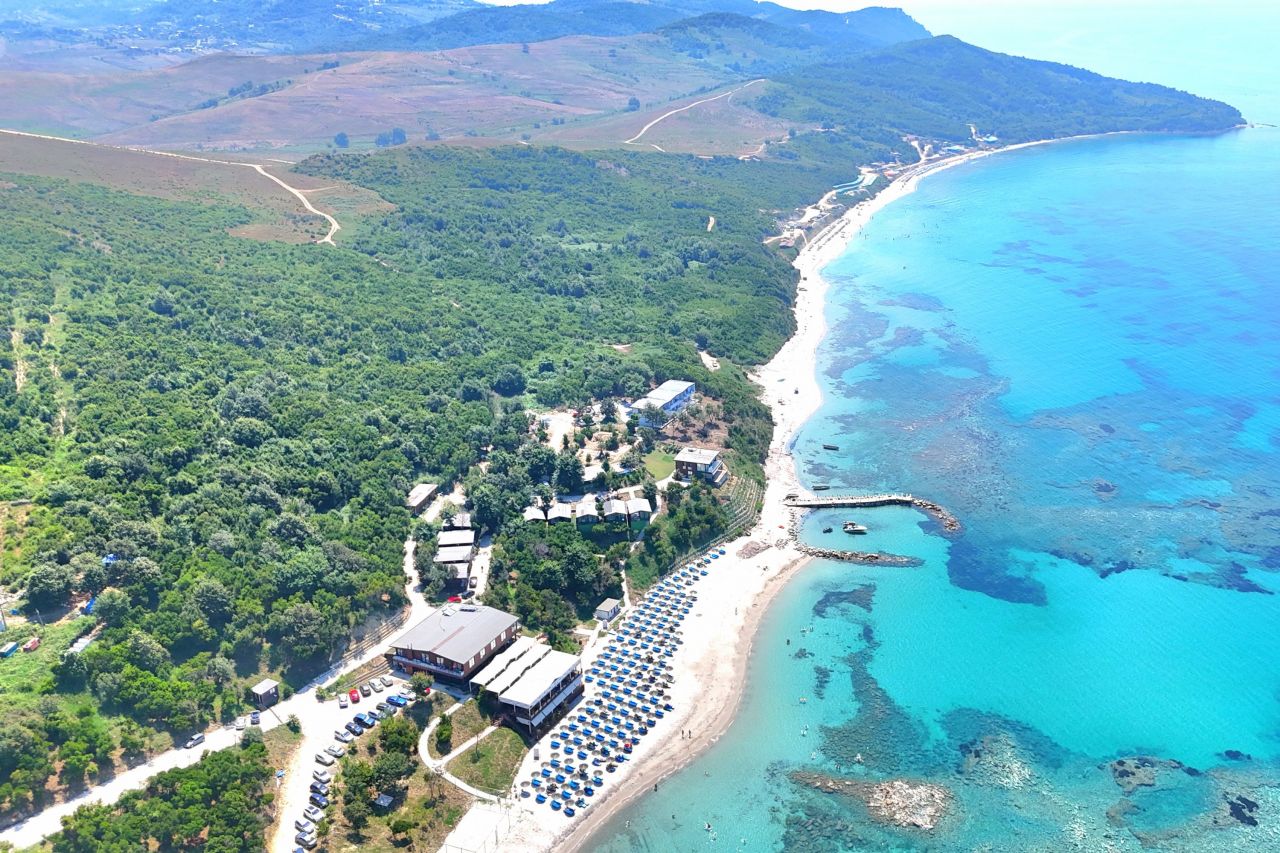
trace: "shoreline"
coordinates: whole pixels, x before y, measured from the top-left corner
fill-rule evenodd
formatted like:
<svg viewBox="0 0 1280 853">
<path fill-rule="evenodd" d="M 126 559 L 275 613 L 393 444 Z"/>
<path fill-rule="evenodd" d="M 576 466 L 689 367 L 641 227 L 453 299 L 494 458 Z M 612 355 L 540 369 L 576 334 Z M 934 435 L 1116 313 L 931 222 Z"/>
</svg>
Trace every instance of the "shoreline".
<svg viewBox="0 0 1280 853">
<path fill-rule="evenodd" d="M 645 739 L 615 782 L 601 791 L 589 812 L 570 826 L 556 812 L 535 813 L 524 810 L 502 845 L 505 851 L 584 851 L 600 829 L 640 797 L 702 755 L 726 733 L 736 718 L 758 629 L 775 597 L 815 558 L 804 553 L 789 536 L 804 511 L 786 506 L 785 494 L 802 491 L 790 446 L 798 431 L 822 405 L 822 394 L 817 375 L 817 351 L 826 334 L 826 298 L 830 285 L 820 271 L 844 253 L 857 233 L 882 209 L 913 192 L 928 175 L 1001 152 L 1088 137 L 1078 136 L 1055 140 L 1042 140 L 971 152 L 910 165 L 878 193 L 848 209 L 807 241 L 793 262 L 800 275 L 795 303 L 796 330 L 770 361 L 750 374 L 774 418 L 775 428 L 765 465 L 766 484 L 760 520 L 751 530 L 724 545 L 728 556 L 699 586 L 699 601 L 685 627 L 685 643 L 673 660 L 677 674 L 672 690 L 676 710 L 659 730 L 666 735 L 689 729 L 693 738 Z M 831 204 L 829 193 L 805 210 L 804 219 L 819 218 Z M 747 545 L 759 551 L 748 556 L 741 552 Z"/>
</svg>

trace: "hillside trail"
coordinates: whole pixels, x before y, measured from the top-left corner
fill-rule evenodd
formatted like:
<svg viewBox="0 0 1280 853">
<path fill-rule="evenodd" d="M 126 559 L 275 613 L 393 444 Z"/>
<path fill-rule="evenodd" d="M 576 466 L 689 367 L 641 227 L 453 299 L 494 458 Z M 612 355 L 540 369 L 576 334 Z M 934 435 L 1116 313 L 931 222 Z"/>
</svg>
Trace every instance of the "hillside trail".
<svg viewBox="0 0 1280 853">
<path fill-rule="evenodd" d="M 336 245 L 333 238 L 342 227 L 332 215 L 316 208 L 307 197 L 302 190 L 291 185 L 279 177 L 268 172 L 262 164 L 234 161 L 127 146 L 116 146 L 76 139 L 4 129 L 0 129 L 0 133 L 29 138 L 68 143 L 132 152 L 221 165 L 250 168 L 277 184 L 295 197 L 307 212 L 324 219 L 330 228 L 325 236 L 316 240 L 318 244 Z"/>
<path fill-rule="evenodd" d="M 671 116 L 694 108 L 703 104 L 729 97 L 757 83 L 765 82 L 765 78 L 759 78 L 748 82 L 732 90 L 711 97 L 705 98 L 667 112 L 646 124 L 637 134 L 630 139 L 626 140 L 623 144 L 635 144 L 653 127 Z"/>
<path fill-rule="evenodd" d="M 20 350 L 22 339 L 22 334 L 15 321 L 10 333 L 10 340 L 14 354 L 15 392 L 21 393 L 26 383 L 26 366 L 21 357 Z"/>
</svg>

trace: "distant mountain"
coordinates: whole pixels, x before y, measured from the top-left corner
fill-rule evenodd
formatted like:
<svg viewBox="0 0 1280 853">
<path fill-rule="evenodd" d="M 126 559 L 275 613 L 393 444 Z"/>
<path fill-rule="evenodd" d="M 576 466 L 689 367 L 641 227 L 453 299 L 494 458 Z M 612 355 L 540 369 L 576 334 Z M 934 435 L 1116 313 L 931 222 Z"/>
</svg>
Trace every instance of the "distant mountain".
<svg viewBox="0 0 1280 853">
<path fill-rule="evenodd" d="M 389 34 L 365 38 L 359 48 L 432 50 L 486 44 L 539 42 L 572 35 L 621 36 L 654 31 L 687 19 L 708 18 L 698 25 L 746 31 L 745 21 L 753 20 L 773 25 L 773 29 L 758 29 L 752 34 L 795 49 L 807 45 L 824 51 L 843 45 L 855 50 L 926 37 L 930 33 L 899 9 L 872 8 L 844 14 L 794 10 L 773 3 L 742 0 L 555 0 L 549 4 L 474 9 Z M 328 45 L 332 49 L 341 49 L 342 45 Z"/>
<path fill-rule="evenodd" d="M 869 137 L 883 138 L 884 132 L 914 134 L 944 140 L 965 141 L 971 137 L 971 123 L 983 134 L 996 134 L 1003 143 L 1121 130 L 1191 132 L 1220 131 L 1244 122 L 1235 107 L 1155 84 L 1122 81 L 1070 66 L 994 53 L 946 35 L 892 46 L 839 61 L 815 65 L 777 76 L 752 105 L 767 115 L 848 130 Z"/>
</svg>

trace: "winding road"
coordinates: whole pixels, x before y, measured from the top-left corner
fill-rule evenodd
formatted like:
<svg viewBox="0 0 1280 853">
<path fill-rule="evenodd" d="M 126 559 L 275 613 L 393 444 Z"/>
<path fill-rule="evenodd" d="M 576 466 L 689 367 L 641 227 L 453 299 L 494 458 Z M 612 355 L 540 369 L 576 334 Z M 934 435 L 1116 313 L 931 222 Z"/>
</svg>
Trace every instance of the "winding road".
<svg viewBox="0 0 1280 853">
<path fill-rule="evenodd" d="M 89 141 L 4 129 L 0 129 L 0 134 L 89 146 L 93 147 L 160 156 L 221 165 L 250 168 L 278 185 L 296 197 L 307 212 L 324 219 L 330 228 L 325 236 L 316 240 L 318 244 L 336 245 L 333 238 L 342 227 L 333 216 L 316 208 L 305 195 L 304 191 L 289 184 L 277 176 L 267 172 L 264 166 L 260 164 L 225 160 L 135 147 L 106 145 Z"/>
<path fill-rule="evenodd" d="M 748 82 L 730 91 L 696 101 L 687 105 L 668 111 L 645 125 L 637 134 L 630 139 L 626 140 L 623 144 L 635 144 L 653 127 L 673 115 L 686 111 L 703 104 L 729 97 L 757 83 L 764 82 L 766 78 L 759 78 Z"/>
</svg>

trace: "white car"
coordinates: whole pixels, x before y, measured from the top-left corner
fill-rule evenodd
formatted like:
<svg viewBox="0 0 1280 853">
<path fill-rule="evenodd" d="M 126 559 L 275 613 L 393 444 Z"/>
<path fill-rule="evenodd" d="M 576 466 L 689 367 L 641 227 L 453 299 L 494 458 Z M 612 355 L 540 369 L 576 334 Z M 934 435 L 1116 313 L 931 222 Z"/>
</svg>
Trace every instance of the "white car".
<svg viewBox="0 0 1280 853">
<path fill-rule="evenodd" d="M 341 745 L 337 744 L 333 744 L 325 748 L 325 752 L 334 758 L 340 758 L 346 754 L 345 748 Z"/>
<path fill-rule="evenodd" d="M 309 805 L 304 810 L 304 816 L 311 821 L 317 823 L 324 818 L 324 811 L 313 805 Z"/>
<path fill-rule="evenodd" d="M 344 709 L 349 707 L 349 701 L 345 692 L 338 694 L 338 703 L 340 708 Z"/>
<path fill-rule="evenodd" d="M 369 682 L 369 686 L 376 692 L 380 693 L 385 689 L 382 683 L 378 679 L 374 679 Z"/>
<path fill-rule="evenodd" d="M 341 730 L 335 730 L 334 735 L 335 739 L 344 744 L 352 742 L 354 740 L 354 736 L 349 732 L 339 729 Z"/>
<path fill-rule="evenodd" d="M 238 731 L 244 731 L 246 727 L 247 722 L 245 717 L 241 716 L 236 718 L 235 723 L 235 729 Z"/>
<path fill-rule="evenodd" d="M 318 768 L 313 771 L 313 779 L 324 784 L 328 784 L 332 782 L 333 778 L 332 774 L 325 770 Z"/>
<path fill-rule="evenodd" d="M 311 820 L 305 819 L 299 819 L 295 821 L 295 829 L 300 833 L 312 833 L 315 829 L 315 825 Z"/>
<path fill-rule="evenodd" d="M 325 752 L 320 752 L 315 755 L 316 762 L 325 766 L 332 766 L 335 762 L 335 757 Z"/>
<path fill-rule="evenodd" d="M 383 686 L 389 688 L 393 686 L 394 682 L 392 678 L 387 675 L 383 675 L 380 679 Z"/>
</svg>

